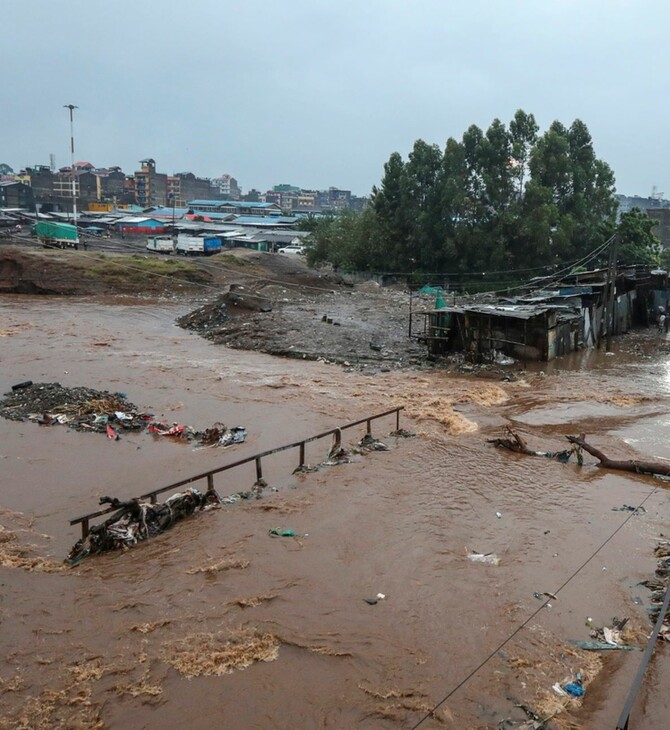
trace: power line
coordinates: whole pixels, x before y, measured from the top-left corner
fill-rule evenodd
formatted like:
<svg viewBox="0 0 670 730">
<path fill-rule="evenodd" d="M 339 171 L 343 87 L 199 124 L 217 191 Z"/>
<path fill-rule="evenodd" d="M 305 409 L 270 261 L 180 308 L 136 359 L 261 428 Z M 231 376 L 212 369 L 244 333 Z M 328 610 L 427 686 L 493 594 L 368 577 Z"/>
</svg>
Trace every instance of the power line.
<svg viewBox="0 0 670 730">
<path fill-rule="evenodd" d="M 493 650 L 472 670 L 418 721 L 410 730 L 415 730 L 462 687 L 476 674 L 523 629 L 542 611 L 551 599 L 548 599 L 526 619 L 505 639 Z M 631 512 L 626 518 L 600 545 L 556 590 L 552 591 L 553 595 L 557 596 L 601 551 L 621 530 L 649 499 L 659 490 L 657 486 L 645 497 L 635 510 Z"/>
</svg>

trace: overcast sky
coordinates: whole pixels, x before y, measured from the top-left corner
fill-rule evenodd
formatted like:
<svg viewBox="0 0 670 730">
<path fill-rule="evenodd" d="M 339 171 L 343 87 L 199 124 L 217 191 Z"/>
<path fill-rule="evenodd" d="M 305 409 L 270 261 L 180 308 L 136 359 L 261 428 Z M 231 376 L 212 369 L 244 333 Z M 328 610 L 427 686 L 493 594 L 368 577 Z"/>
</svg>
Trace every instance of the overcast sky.
<svg viewBox="0 0 670 730">
<path fill-rule="evenodd" d="M 670 147 L 667 143 L 670 3 L 620 0 L 212 0 L 22 0 L 2 3 L 0 159 L 15 168 L 48 162 L 52 152 L 59 167 L 69 164 L 69 125 L 64 104 L 75 104 L 76 157 L 100 167 L 119 165 L 129 174 L 143 157 L 154 157 L 160 172 L 190 171 L 205 177 L 233 173 L 245 191 L 284 182 L 308 188 L 342 187 L 364 195 L 382 176 L 383 164 L 394 150 L 406 155 L 417 137 L 442 146 L 450 135 L 458 138 L 472 122 L 486 128 L 495 116 L 508 123 L 517 107 L 533 113 L 543 129 L 556 118 L 569 125 L 576 116 L 589 126 L 597 155 L 614 167 L 619 193 L 649 195 L 655 184 L 670 197 Z"/>
</svg>

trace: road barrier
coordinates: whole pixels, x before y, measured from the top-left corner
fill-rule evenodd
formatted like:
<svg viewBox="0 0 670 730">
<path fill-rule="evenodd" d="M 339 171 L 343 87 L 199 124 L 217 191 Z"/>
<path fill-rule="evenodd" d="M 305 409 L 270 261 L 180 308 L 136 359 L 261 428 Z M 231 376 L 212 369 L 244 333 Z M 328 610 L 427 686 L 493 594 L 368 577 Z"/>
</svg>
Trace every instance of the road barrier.
<svg viewBox="0 0 670 730">
<path fill-rule="evenodd" d="M 404 408 L 400 406 L 381 413 L 366 417 L 289 444 L 265 451 L 178 481 L 168 485 L 140 495 L 140 499 L 148 499 L 153 503 L 157 503 L 157 496 L 161 493 L 179 488 L 191 483 L 206 480 L 207 488 L 214 488 L 214 475 L 255 461 L 256 477 L 258 481 L 263 478 L 262 458 L 292 449 L 299 449 L 299 459 L 298 468 L 305 465 L 305 447 L 307 443 L 333 436 L 334 440 L 333 449 L 341 445 L 341 432 L 366 423 L 366 433 L 371 435 L 372 421 L 394 414 L 395 418 L 396 431 L 400 430 L 400 412 Z M 82 538 L 86 538 L 90 530 L 90 521 L 116 510 L 112 506 L 70 520 L 69 525 L 81 524 Z"/>
</svg>

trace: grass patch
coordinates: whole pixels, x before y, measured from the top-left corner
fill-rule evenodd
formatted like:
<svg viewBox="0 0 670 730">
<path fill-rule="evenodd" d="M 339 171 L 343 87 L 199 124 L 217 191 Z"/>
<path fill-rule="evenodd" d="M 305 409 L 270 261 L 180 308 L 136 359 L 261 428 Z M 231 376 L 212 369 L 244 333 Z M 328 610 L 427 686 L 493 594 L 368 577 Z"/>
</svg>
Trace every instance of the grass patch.
<svg viewBox="0 0 670 730">
<path fill-rule="evenodd" d="M 211 275 L 204 271 L 188 263 L 170 259 L 158 259 L 135 254 L 128 257 L 109 257 L 102 255 L 91 265 L 86 267 L 82 273 L 87 279 L 98 279 L 106 284 L 115 288 L 135 290 L 139 287 L 154 288 L 161 288 L 168 283 L 164 277 L 184 280 L 185 283 L 204 283 L 211 280 Z"/>
</svg>

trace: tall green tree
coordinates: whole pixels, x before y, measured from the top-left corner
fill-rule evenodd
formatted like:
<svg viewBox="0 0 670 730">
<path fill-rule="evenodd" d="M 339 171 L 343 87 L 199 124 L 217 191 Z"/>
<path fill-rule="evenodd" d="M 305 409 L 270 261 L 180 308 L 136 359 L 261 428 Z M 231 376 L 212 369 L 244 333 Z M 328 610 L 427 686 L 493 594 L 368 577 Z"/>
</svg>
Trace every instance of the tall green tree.
<svg viewBox="0 0 670 730">
<path fill-rule="evenodd" d="M 625 264 L 639 264 L 657 266 L 661 266 L 663 250 L 660 241 L 654 233 L 653 229 L 659 223 L 635 206 L 632 210 L 621 215 L 617 231 L 619 237 L 618 248 L 618 259 Z"/>
<path fill-rule="evenodd" d="M 554 265 L 576 260 L 601 243 L 615 230 L 614 176 L 609 165 L 596 157 L 588 127 L 578 118 L 568 127 L 556 120 L 541 136 L 534 115 L 518 109 L 508 126 L 496 118 L 485 131 L 472 124 L 459 140 L 449 137 L 443 150 L 417 139 L 406 161 L 396 151 L 388 158 L 379 187 L 373 187 L 370 208 L 364 214 L 339 216 L 319 224 L 313 235 L 310 255 L 315 262 L 328 261 L 339 267 L 404 272 L 480 272 Z"/>
</svg>

